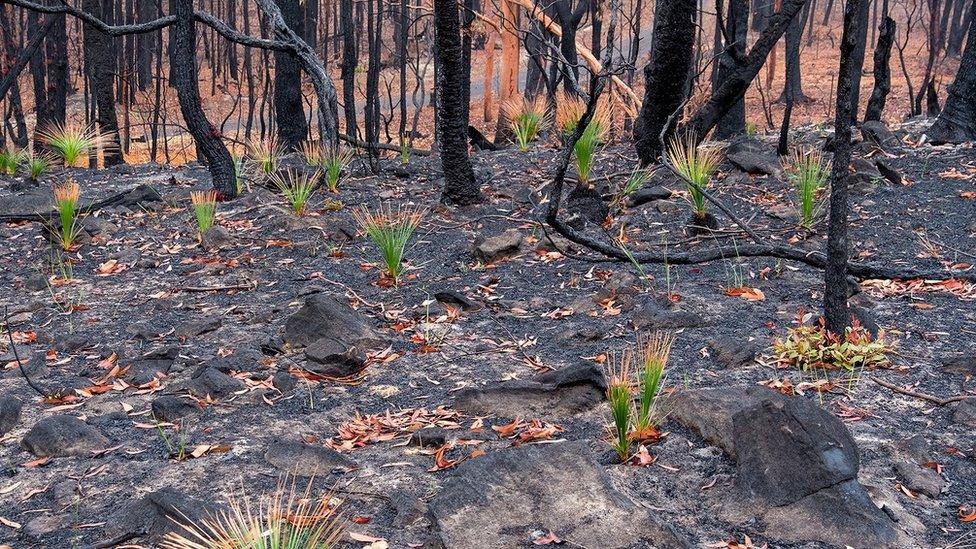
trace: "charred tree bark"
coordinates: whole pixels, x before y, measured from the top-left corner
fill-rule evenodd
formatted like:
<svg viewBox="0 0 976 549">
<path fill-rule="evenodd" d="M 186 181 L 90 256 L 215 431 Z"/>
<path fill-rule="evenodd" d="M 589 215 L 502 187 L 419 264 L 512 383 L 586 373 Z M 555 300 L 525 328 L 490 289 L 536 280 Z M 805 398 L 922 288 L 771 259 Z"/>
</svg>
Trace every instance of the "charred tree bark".
<svg viewBox="0 0 976 549">
<path fill-rule="evenodd" d="M 116 70 L 116 59 L 110 43 L 111 39 L 90 25 L 86 25 L 84 31 L 85 60 L 91 80 L 97 111 L 96 121 L 100 132 L 108 136 L 108 145 L 104 151 L 104 162 L 107 167 L 124 163 L 119 133 L 118 121 L 115 106 L 114 81 Z M 113 6 L 111 0 L 84 0 L 82 4 L 84 10 L 94 15 L 109 24 L 114 22 Z"/>
<path fill-rule="evenodd" d="M 462 47 L 457 0 L 434 0 L 435 47 L 435 62 L 437 66 L 437 135 L 444 178 L 442 201 L 459 205 L 468 205 L 482 202 L 484 198 L 476 181 L 469 157 L 466 137 L 468 121 L 468 105 L 462 103 L 462 81 L 465 76 L 461 68 Z"/>
<path fill-rule="evenodd" d="M 17 78 L 28 64 L 34 64 L 34 59 L 41 47 L 45 38 L 57 20 L 55 17 L 49 16 L 40 24 L 36 23 L 37 17 L 29 18 L 35 21 L 33 31 L 29 33 L 30 38 L 18 55 L 11 50 L 13 44 L 8 41 L 7 46 L 7 54 L 9 59 L 13 59 L 13 63 L 6 67 L 6 71 L 0 81 L 0 102 L 4 99 L 6 93 L 17 85 Z"/>
<path fill-rule="evenodd" d="M 880 32 L 874 54 L 874 77 L 875 83 L 864 117 L 864 121 L 880 121 L 883 110 L 885 106 L 887 96 L 891 88 L 891 81 L 890 60 L 891 50 L 896 33 L 896 22 L 891 18 L 886 16 L 880 26 Z"/>
<path fill-rule="evenodd" d="M 857 123 L 860 101 L 860 85 L 866 52 L 868 29 L 868 23 L 869 11 L 871 0 L 860 0 L 859 5 L 858 23 L 860 26 L 857 30 L 856 41 L 856 47 L 853 53 L 852 61 L 854 68 L 851 92 L 852 109 L 850 122 L 852 125 Z"/>
<path fill-rule="evenodd" d="M 634 138 L 637 151 L 642 165 L 654 163 L 663 150 L 668 136 L 673 132 L 686 99 L 687 81 L 693 66 L 696 29 L 697 0 L 674 0 L 658 4 L 655 11 L 651 48 L 651 61 L 644 69 L 646 85 L 644 99 L 635 124 Z"/>
<path fill-rule="evenodd" d="M 867 24 L 866 19 L 867 12 L 863 8 L 868 0 L 847 0 L 844 15 L 844 26 L 841 47 L 841 57 L 836 100 L 834 152 L 831 177 L 826 262 L 824 276 L 825 285 L 824 304 L 826 327 L 832 333 L 843 335 L 851 320 L 847 300 L 847 272 L 849 253 L 848 224 L 848 176 L 851 157 L 851 128 L 850 121 L 856 104 L 852 92 L 857 79 L 854 72 L 861 70 L 856 58 L 860 29 Z"/>
<path fill-rule="evenodd" d="M 790 98 L 795 102 L 805 103 L 811 100 L 802 91 L 802 76 L 800 51 L 803 32 L 810 8 L 809 3 L 803 10 L 804 17 L 798 16 L 793 19 L 786 32 L 785 47 L 785 81 L 784 90 L 779 100 L 784 101 L 788 100 L 787 89 L 790 93 Z"/>
<path fill-rule="evenodd" d="M 947 45 L 947 55 L 952 56 L 959 56 L 962 50 L 964 40 L 971 21 L 976 10 L 976 5 L 966 0 L 957 0 L 957 16 L 954 21 L 951 29 Z"/>
<path fill-rule="evenodd" d="M 367 150 L 373 172 L 378 172 L 379 151 L 375 146 L 379 141 L 380 117 L 379 78 L 381 58 L 380 42 L 382 35 L 382 8 L 380 0 L 367 0 L 367 40 L 368 60 L 366 84 L 366 95 L 364 117 L 365 142 L 367 143 Z"/>
<path fill-rule="evenodd" d="M 343 53 L 341 65 L 341 77 L 343 84 L 343 108 L 345 116 L 345 134 L 357 138 L 358 134 L 355 103 L 355 71 L 358 58 L 356 38 L 356 26 L 353 20 L 353 0 L 340 0 L 340 24 L 342 28 L 343 44 Z"/>
<path fill-rule="evenodd" d="M 959 69 L 953 82 L 949 87 L 945 106 L 932 126 L 926 133 L 933 143 L 961 143 L 967 141 L 976 140 L 976 25 L 971 18 L 967 41 Z"/>
<path fill-rule="evenodd" d="M 304 111 L 300 65 L 292 52 L 276 51 L 274 55 L 274 105 L 279 145 L 288 150 L 296 150 L 306 138 L 309 130 Z M 299 0 L 274 0 L 287 24 L 296 33 L 303 34 L 304 23 L 302 9 Z"/>
<path fill-rule="evenodd" d="M 719 58 L 718 81 L 720 85 L 737 71 L 741 60 L 745 56 L 748 27 L 749 5 L 747 0 L 729 0 L 728 11 L 726 22 L 726 39 L 724 45 L 724 51 Z M 745 133 L 745 102 L 743 96 L 733 103 L 719 121 L 715 133 L 715 139 L 724 140 Z"/>
<path fill-rule="evenodd" d="M 589 0 L 580 0 L 574 9 L 571 0 L 557 0 L 553 5 L 562 31 L 562 35 L 559 42 L 560 51 L 564 60 L 562 67 L 564 90 L 568 93 L 575 93 L 572 82 L 577 82 L 579 73 L 578 68 L 579 63 L 576 42 L 577 31 L 583 18 L 589 10 Z"/>
<path fill-rule="evenodd" d="M 737 102 L 743 97 L 749 86 L 761 70 L 769 53 L 782 36 L 793 19 L 803 6 L 807 0 L 784 0 L 780 11 L 769 18 L 768 24 L 736 71 L 723 81 L 719 88 L 714 91 L 709 99 L 690 119 L 682 131 L 693 132 L 701 141 L 717 123 L 720 118 Z"/>
<path fill-rule="evenodd" d="M 196 60 L 196 35 L 194 23 L 193 0 L 173 0 L 172 7 L 176 20 L 172 28 L 172 38 L 173 42 L 170 46 L 170 62 L 174 79 L 172 83 L 176 89 L 181 111 L 185 122 L 207 164 L 212 177 L 213 186 L 223 199 L 236 197 L 235 169 L 231 156 L 221 139 L 219 131 L 209 122 L 203 109 L 199 90 Z"/>
</svg>

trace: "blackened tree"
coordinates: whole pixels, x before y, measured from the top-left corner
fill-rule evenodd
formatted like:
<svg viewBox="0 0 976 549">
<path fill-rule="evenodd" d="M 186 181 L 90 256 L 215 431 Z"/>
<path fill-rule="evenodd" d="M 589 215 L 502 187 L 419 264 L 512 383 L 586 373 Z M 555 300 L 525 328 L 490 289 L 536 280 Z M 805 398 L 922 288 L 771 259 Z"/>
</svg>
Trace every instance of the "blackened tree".
<svg viewBox="0 0 976 549">
<path fill-rule="evenodd" d="M 948 88 L 948 96 L 944 107 L 932 127 L 926 132 L 929 138 L 935 143 L 959 143 L 976 140 L 976 21 L 971 18 L 968 38 L 960 65 L 954 81 Z"/>
<path fill-rule="evenodd" d="M 434 0 L 435 44 L 435 59 L 437 74 L 437 135 L 444 178 L 443 201 L 459 205 L 471 205 L 485 200 L 475 178 L 468 154 L 467 141 L 468 112 L 469 106 L 463 102 L 463 79 L 467 77 L 464 73 L 462 63 L 462 43 L 460 33 L 460 19 L 456 0 Z"/>
<path fill-rule="evenodd" d="M 852 90 L 856 79 L 853 71 L 860 71 L 856 56 L 860 26 L 868 24 L 861 5 L 869 0 L 847 0 L 844 16 L 844 25 L 840 51 L 841 55 L 837 92 L 835 122 L 834 155 L 831 175 L 826 263 L 824 271 L 825 290 L 824 295 L 824 314 L 828 331 L 843 335 L 851 320 L 847 301 L 848 295 L 847 277 L 849 249 L 848 226 L 848 184 L 852 134 L 850 122 L 855 105 Z"/>
<path fill-rule="evenodd" d="M 646 165 L 656 161 L 664 147 L 661 137 L 672 133 L 678 120 L 677 112 L 685 102 L 688 78 L 693 67 L 694 59 L 693 53 L 696 32 L 697 0 L 673 0 L 659 3 L 655 11 L 651 49 L 651 61 L 644 69 L 646 83 L 644 99 L 635 124 L 634 137 L 637 151 L 642 164 Z"/>
<path fill-rule="evenodd" d="M 104 152 L 104 161 L 107 166 L 117 165 L 124 162 L 118 130 L 118 122 L 115 105 L 114 84 L 116 69 L 116 58 L 110 44 L 110 38 L 92 26 L 86 24 L 84 34 L 84 44 L 86 68 L 91 82 L 97 110 L 96 122 L 100 131 L 107 136 L 108 144 Z M 108 24 L 114 24 L 114 8 L 112 0 L 84 0 L 82 4 L 84 10 L 94 15 Z"/>
<path fill-rule="evenodd" d="M 881 117 L 891 85 L 890 57 L 892 47 L 896 33 L 896 23 L 891 17 L 885 16 L 880 26 L 880 31 L 874 54 L 874 77 L 875 83 L 864 117 L 864 121 L 880 121 Z"/>
<path fill-rule="evenodd" d="M 308 124 L 305 116 L 301 86 L 301 75 L 299 63 L 291 51 L 276 51 L 274 55 L 275 70 L 274 75 L 274 106 L 277 126 L 278 143 L 287 150 L 295 150 L 308 135 Z M 304 34 L 304 15 L 299 0 L 275 0 L 287 24 L 298 34 Z"/>
<path fill-rule="evenodd" d="M 717 77 L 719 85 L 737 70 L 739 61 L 745 56 L 748 29 L 749 9 L 748 0 L 729 0 L 725 29 L 724 49 L 719 58 L 719 65 Z M 718 139 L 726 139 L 745 132 L 745 102 L 744 96 L 731 105 L 723 117 L 719 120 L 714 137 Z M 717 6 L 721 9 L 721 1 Z"/>
</svg>

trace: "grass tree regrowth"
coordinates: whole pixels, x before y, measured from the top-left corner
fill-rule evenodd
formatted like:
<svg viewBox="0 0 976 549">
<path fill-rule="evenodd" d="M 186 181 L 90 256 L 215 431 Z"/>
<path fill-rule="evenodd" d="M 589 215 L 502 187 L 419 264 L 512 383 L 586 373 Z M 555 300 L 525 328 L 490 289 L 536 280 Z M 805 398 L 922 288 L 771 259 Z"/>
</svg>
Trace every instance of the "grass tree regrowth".
<svg viewBox="0 0 976 549">
<path fill-rule="evenodd" d="M 551 112 L 547 101 L 544 95 L 541 94 L 530 100 L 520 95 L 512 96 L 501 104 L 501 114 L 508 123 L 515 137 L 521 151 L 527 151 L 531 142 L 537 139 L 540 133 L 548 129 L 551 121 Z"/>
<path fill-rule="evenodd" d="M 63 183 L 56 185 L 53 189 L 53 197 L 55 208 L 58 213 L 59 226 L 53 232 L 57 241 L 64 250 L 68 251 L 75 247 L 82 228 L 78 208 L 78 204 L 80 196 L 80 186 L 73 180 L 69 179 Z"/>
<path fill-rule="evenodd" d="M 353 211 L 354 216 L 363 232 L 372 240 L 380 253 L 385 268 L 384 276 L 395 285 L 399 283 L 403 270 L 403 261 L 407 245 L 413 233 L 420 224 L 426 213 L 425 209 L 418 206 L 397 207 L 395 211 L 387 203 L 372 211 L 365 206 Z"/>
<path fill-rule="evenodd" d="M 285 174 L 276 173 L 272 174 L 270 179 L 283 195 L 294 213 L 300 216 L 304 214 L 311 196 L 318 185 L 321 172 L 310 172 L 306 171 L 298 172 L 289 169 Z"/>
<path fill-rule="evenodd" d="M 692 208 L 695 221 L 702 222 L 706 220 L 707 214 L 707 199 L 702 191 L 708 188 L 722 158 L 722 150 L 717 148 L 699 146 L 695 135 L 690 133 L 682 137 L 673 137 L 669 143 L 667 153 L 669 161 L 686 182 L 689 202 Z"/>
<path fill-rule="evenodd" d="M 819 151 L 797 148 L 791 157 L 783 161 L 785 171 L 794 188 L 795 194 L 795 206 L 797 211 L 798 225 L 805 230 L 811 230 L 824 205 L 819 200 L 820 193 L 827 183 L 831 170 L 830 162 L 824 160 L 823 155 Z"/>
<path fill-rule="evenodd" d="M 200 237 L 213 227 L 215 221 L 217 198 L 217 194 L 215 190 L 209 190 L 205 191 L 191 191 L 190 195 L 191 203 L 194 213 L 198 232 Z"/>
<path fill-rule="evenodd" d="M 54 123 L 39 131 L 38 138 L 48 149 L 62 161 L 64 166 L 71 167 L 77 166 L 81 160 L 96 152 L 100 148 L 104 150 L 111 146 L 112 140 L 105 134 L 101 133 L 93 126 L 84 126 L 73 123 Z"/>
</svg>

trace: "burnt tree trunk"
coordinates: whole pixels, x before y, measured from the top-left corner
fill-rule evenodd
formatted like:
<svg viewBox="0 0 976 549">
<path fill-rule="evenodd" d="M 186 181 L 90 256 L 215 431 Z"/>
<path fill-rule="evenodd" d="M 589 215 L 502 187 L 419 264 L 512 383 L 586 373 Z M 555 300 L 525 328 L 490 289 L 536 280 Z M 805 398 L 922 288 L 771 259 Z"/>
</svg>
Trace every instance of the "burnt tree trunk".
<svg viewBox="0 0 976 549">
<path fill-rule="evenodd" d="M 887 96 L 891 88 L 891 81 L 890 60 L 891 50 L 896 33 L 896 23 L 891 17 L 885 16 L 880 26 L 880 32 L 874 54 L 874 68 L 873 68 L 875 84 L 865 112 L 864 121 L 880 121 L 883 110 L 885 106 Z"/>
<path fill-rule="evenodd" d="M 786 32 L 785 47 L 785 81 L 784 90 L 779 100 L 785 102 L 788 98 L 787 90 L 790 92 L 790 99 L 796 102 L 805 103 L 811 100 L 802 91 L 802 66 L 800 52 L 803 32 L 810 8 L 809 2 L 803 11 L 804 17 L 798 16 L 793 19 Z"/>
<path fill-rule="evenodd" d="M 634 136 L 636 148 L 642 165 L 654 163 L 665 147 L 664 140 L 673 132 L 679 118 L 678 111 L 682 110 L 686 97 L 686 86 L 694 61 L 694 49 L 696 30 L 697 0 L 674 0 L 657 4 L 654 16 L 650 63 L 644 67 L 645 84 L 645 95 L 635 125 Z"/>
<path fill-rule="evenodd" d="M 553 4 L 562 32 L 562 36 L 559 45 L 563 60 L 560 64 L 563 68 L 564 90 L 568 93 L 576 94 L 572 82 L 578 81 L 578 67 L 579 63 L 576 42 L 577 31 L 583 18 L 589 10 L 588 0 L 581 0 L 573 9 L 571 0 L 558 0 Z"/>
<path fill-rule="evenodd" d="M 340 0 L 340 24 L 342 28 L 343 44 L 343 53 L 341 65 L 341 77 L 343 84 L 343 106 L 345 117 L 345 132 L 349 137 L 358 138 L 355 102 L 355 72 L 358 58 L 356 38 L 356 26 L 353 20 L 353 0 Z"/>
<path fill-rule="evenodd" d="M 119 134 L 118 122 L 115 105 L 114 84 L 116 69 L 116 58 L 110 46 L 112 39 L 90 25 L 84 25 L 84 40 L 85 60 L 91 80 L 97 111 L 96 121 L 100 132 L 107 136 L 108 144 L 104 151 L 104 162 L 107 167 L 124 163 Z M 111 0 L 84 0 L 82 4 L 84 10 L 94 15 L 109 25 L 114 24 L 114 14 Z"/>
<path fill-rule="evenodd" d="M 861 26 L 857 28 L 856 43 L 856 47 L 852 55 L 852 62 L 854 67 L 851 94 L 852 107 L 850 124 L 857 124 L 860 101 L 860 85 L 866 52 L 868 29 L 868 23 L 869 11 L 871 0 L 860 0 L 859 5 L 858 24 Z"/>
<path fill-rule="evenodd" d="M 971 21 L 976 10 L 976 3 L 969 2 L 968 0 L 957 0 L 958 7 L 957 12 L 957 17 L 954 19 L 947 44 L 947 55 L 952 56 L 959 56 L 962 50 L 964 40 Z"/>
<path fill-rule="evenodd" d="M 869 0 L 847 0 L 844 15 L 844 25 L 841 46 L 841 58 L 837 90 L 835 121 L 834 155 L 832 167 L 829 206 L 828 235 L 824 279 L 825 283 L 824 308 L 827 330 L 835 334 L 843 334 L 851 321 L 847 300 L 848 296 L 847 267 L 849 252 L 848 225 L 848 177 L 851 158 L 851 142 L 852 134 L 850 121 L 856 106 L 852 92 L 856 81 L 855 72 L 861 70 L 856 57 L 861 26 L 866 26 L 866 11 L 862 8 Z"/>
<path fill-rule="evenodd" d="M 292 52 L 277 50 L 274 54 L 274 105 L 279 145 L 286 150 L 296 150 L 308 134 L 308 124 L 304 111 L 300 65 Z M 304 33 L 304 18 L 299 0 L 275 0 L 287 25 L 300 35 Z"/>
<path fill-rule="evenodd" d="M 234 164 L 230 154 L 221 139 L 219 131 L 209 122 L 203 109 L 199 90 L 196 60 L 196 36 L 194 24 L 193 0 L 173 0 L 171 6 L 176 20 L 172 27 L 170 50 L 170 61 L 173 80 L 172 84 L 176 89 L 180 107 L 186 125 L 197 145 L 197 149 L 204 157 L 212 177 L 213 187 L 223 199 L 233 198 L 236 194 L 235 173 Z"/>
<path fill-rule="evenodd" d="M 749 86 L 761 70 L 769 53 L 782 36 L 793 19 L 803 6 L 807 0 L 783 0 L 780 12 L 770 17 L 767 26 L 734 73 L 729 75 L 713 93 L 706 103 L 695 112 L 683 130 L 692 133 L 700 140 L 715 126 L 720 118 L 737 102 L 741 100 Z"/>
<path fill-rule="evenodd" d="M 380 114 L 379 81 L 381 58 L 380 42 L 382 35 L 382 8 L 380 0 L 367 0 L 367 44 L 368 58 L 364 120 L 364 132 L 370 164 L 374 172 L 378 172 L 379 149 L 375 146 L 379 143 Z"/>
<path fill-rule="evenodd" d="M 749 5 L 747 0 L 729 0 L 728 11 L 726 22 L 727 39 L 724 45 L 724 51 L 719 59 L 718 80 L 720 85 L 737 71 L 740 60 L 745 56 L 748 27 Z M 745 133 L 745 101 L 743 96 L 733 103 L 718 123 L 715 133 L 715 139 L 724 140 Z"/>
<path fill-rule="evenodd" d="M 153 75 L 152 70 L 153 56 L 161 36 L 156 33 L 145 33 L 136 36 L 136 63 L 137 83 L 139 91 L 145 91 L 149 89 L 152 84 Z M 137 1 L 137 20 L 144 21 L 151 19 L 154 13 L 150 2 L 144 1 Z"/>
<path fill-rule="evenodd" d="M 976 25 L 971 18 L 967 41 L 960 65 L 954 81 L 948 88 L 948 94 L 945 105 L 932 127 L 926 132 L 929 138 L 935 143 L 961 143 L 967 141 L 976 140 Z"/>
<path fill-rule="evenodd" d="M 437 68 L 437 136 L 444 179 L 442 201 L 459 205 L 470 205 L 484 200 L 475 178 L 468 154 L 467 140 L 468 106 L 462 102 L 462 81 L 465 77 L 462 68 L 462 43 L 460 33 L 460 20 L 456 0 L 434 0 L 435 48 L 435 61 Z"/>
</svg>

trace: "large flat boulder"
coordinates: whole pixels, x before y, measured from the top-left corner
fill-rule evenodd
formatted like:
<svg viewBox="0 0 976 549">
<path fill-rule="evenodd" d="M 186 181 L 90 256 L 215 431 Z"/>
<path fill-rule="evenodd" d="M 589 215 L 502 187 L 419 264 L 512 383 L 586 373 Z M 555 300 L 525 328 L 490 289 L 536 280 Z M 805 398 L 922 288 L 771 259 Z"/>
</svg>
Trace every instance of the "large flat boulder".
<svg viewBox="0 0 976 549">
<path fill-rule="evenodd" d="M 637 505 L 614 489 L 605 471 L 595 460 L 586 442 L 572 442 L 559 444 L 529 445 L 490 453 L 461 464 L 429 506 L 444 549 L 469 549 L 479 547 L 529 547 L 538 532 L 552 532 L 571 546 L 610 549 L 635 547 L 690 548 L 691 544 L 653 512 Z"/>
<path fill-rule="evenodd" d="M 363 315 L 348 305 L 345 301 L 330 295 L 321 293 L 309 296 L 302 307 L 286 321 L 284 332 L 284 341 L 290 345 L 298 347 L 305 347 L 322 338 L 331 338 L 351 345 L 374 346 L 383 345 L 385 340 Z"/>
<path fill-rule="evenodd" d="M 38 457 L 47 457 L 88 456 L 108 446 L 108 439 L 95 428 L 78 418 L 70 415 L 53 415 L 40 420 L 24 437 L 21 442 L 21 446 L 27 451 Z"/>
</svg>

